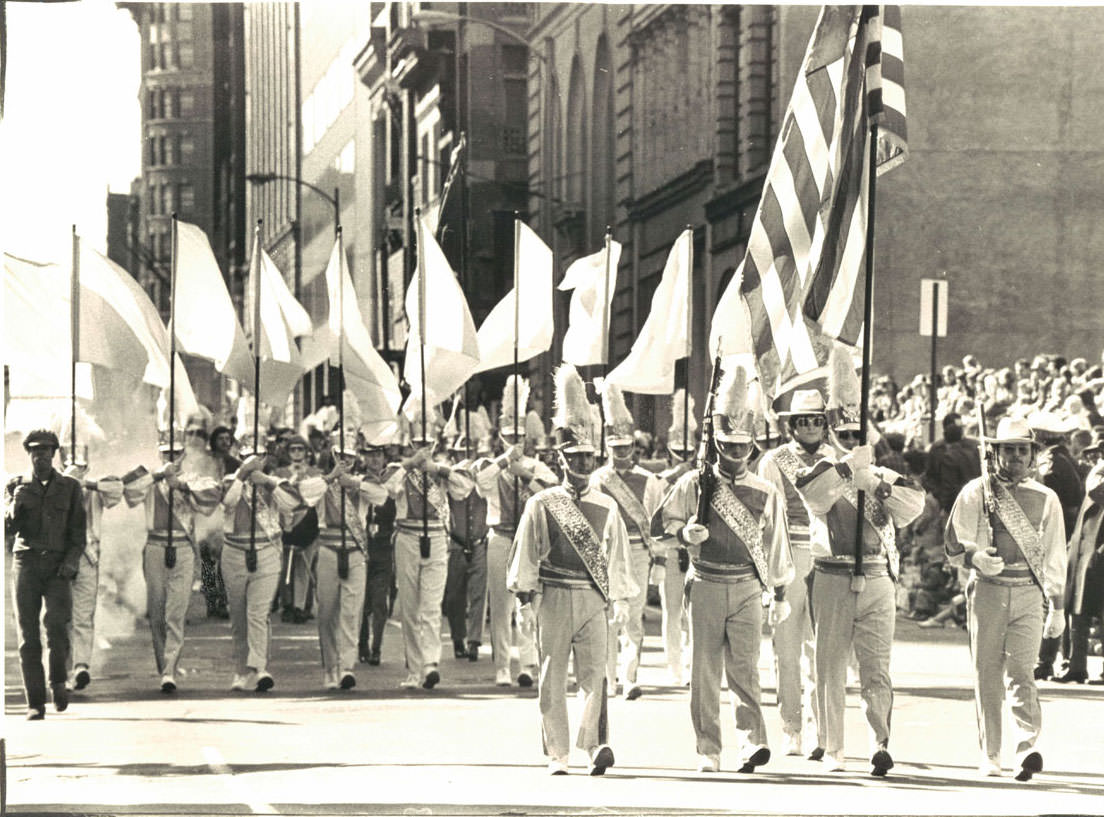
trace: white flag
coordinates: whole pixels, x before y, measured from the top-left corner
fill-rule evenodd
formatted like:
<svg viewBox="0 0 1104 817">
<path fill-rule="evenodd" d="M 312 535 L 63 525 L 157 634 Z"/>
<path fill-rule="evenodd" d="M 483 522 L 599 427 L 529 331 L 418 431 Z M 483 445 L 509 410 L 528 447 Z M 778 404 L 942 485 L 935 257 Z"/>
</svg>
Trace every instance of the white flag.
<svg viewBox="0 0 1104 817">
<path fill-rule="evenodd" d="M 255 314 L 253 299 L 257 289 L 256 277 L 259 276 L 260 301 L 259 306 L 260 327 L 253 327 L 256 354 L 260 356 L 260 379 L 258 393 L 262 402 L 271 406 L 282 405 L 301 378 L 304 371 L 296 338 L 312 332 L 310 317 L 290 292 L 281 272 L 265 251 L 260 247 L 259 234 L 255 233 L 249 278 L 246 289 L 246 314 L 252 322 Z"/>
<path fill-rule="evenodd" d="M 205 233 L 197 226 L 177 220 L 177 243 L 175 298 L 174 310 L 177 341 L 183 352 L 211 360 L 219 371 L 253 390 L 253 360 L 245 334 L 239 322 L 231 299 Z"/>
<path fill-rule="evenodd" d="M 334 245 L 325 271 L 327 319 L 324 323 L 315 327 L 312 337 L 303 339 L 303 357 L 310 369 L 328 358 L 332 365 L 343 364 L 343 373 L 346 389 L 356 400 L 361 420 L 360 428 L 370 443 L 380 440 L 397 431 L 396 417 L 401 401 L 401 393 L 395 374 L 376 350 L 362 316 L 340 239 Z M 347 407 L 347 413 L 352 417 L 353 409 Z M 344 335 L 343 347 L 338 341 Z"/>
<path fill-rule="evenodd" d="M 605 248 L 595 254 L 578 259 L 569 266 L 558 289 L 564 291 L 573 289 L 569 310 L 569 325 L 563 341 L 563 361 L 578 366 L 607 363 L 609 311 L 616 288 L 617 270 L 622 247 L 619 242 L 610 240 L 608 263 Z M 606 282 L 607 265 L 609 272 L 608 286 Z"/>
<path fill-rule="evenodd" d="M 468 305 L 454 273 L 424 220 L 417 220 L 419 265 L 406 293 L 405 306 L 410 328 L 404 365 L 404 376 L 412 390 L 404 414 L 413 418 L 413 401 L 425 395 L 428 405 L 435 405 L 446 399 L 470 377 L 479 364 L 479 342 Z M 423 389 L 421 371 L 422 366 L 420 345 L 424 342 L 425 385 Z M 423 275 L 425 283 L 423 292 L 419 292 Z M 424 330 L 421 322 L 424 314 Z"/>
<path fill-rule="evenodd" d="M 690 355 L 688 324 L 690 309 L 691 256 L 693 235 L 692 230 L 686 229 L 676 240 L 670 251 L 661 280 L 653 295 L 650 312 L 628 356 L 608 375 L 607 380 L 617 384 L 625 391 L 648 394 L 671 394 L 674 390 L 674 374 L 676 360 Z"/>
<path fill-rule="evenodd" d="M 554 329 L 552 290 L 553 252 L 530 227 L 519 221 L 518 274 L 518 290 L 511 289 L 491 311 L 480 327 L 478 333 L 480 361 L 477 372 L 485 371 L 514 364 L 515 308 L 517 312 L 517 358 L 519 362 L 527 361 L 551 347 Z"/>
</svg>

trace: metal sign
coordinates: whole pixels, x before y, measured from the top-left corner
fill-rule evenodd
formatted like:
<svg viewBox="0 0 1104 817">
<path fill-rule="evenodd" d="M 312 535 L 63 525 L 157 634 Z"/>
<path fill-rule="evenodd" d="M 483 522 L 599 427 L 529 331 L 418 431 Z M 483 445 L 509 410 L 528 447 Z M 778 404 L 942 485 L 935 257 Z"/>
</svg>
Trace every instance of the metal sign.
<svg viewBox="0 0 1104 817">
<path fill-rule="evenodd" d="M 933 279 L 921 279 L 921 286 L 919 329 L 919 335 L 924 336 L 932 336 L 933 322 L 936 326 L 938 337 L 947 337 L 948 298 L 949 286 L 947 280 Z"/>
</svg>

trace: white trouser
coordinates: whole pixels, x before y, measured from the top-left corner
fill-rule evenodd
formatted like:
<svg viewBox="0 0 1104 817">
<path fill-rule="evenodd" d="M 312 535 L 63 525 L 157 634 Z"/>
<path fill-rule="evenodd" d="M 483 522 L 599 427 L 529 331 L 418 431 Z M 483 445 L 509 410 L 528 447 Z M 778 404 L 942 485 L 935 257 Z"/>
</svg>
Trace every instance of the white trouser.
<svg viewBox="0 0 1104 817">
<path fill-rule="evenodd" d="M 143 568 L 147 590 L 147 611 L 158 675 L 175 675 L 183 643 L 185 622 L 193 578 L 194 553 L 189 541 L 183 540 L 175 544 L 176 562 L 172 569 L 165 566 L 165 547 L 151 544 L 146 545 L 143 552 Z"/>
<path fill-rule="evenodd" d="M 421 673 L 439 663 L 441 648 L 440 630 L 443 598 L 447 574 L 447 558 L 448 536 L 442 529 L 430 530 L 430 556 L 424 559 L 420 555 L 420 534 L 400 529 L 396 532 L 395 547 L 395 570 L 398 602 L 400 606 L 400 618 L 402 625 L 406 667 L 409 673 Z"/>
<path fill-rule="evenodd" d="M 352 671 L 356 664 L 359 632 L 366 590 L 366 560 L 362 550 L 350 544 L 348 549 L 349 568 L 347 578 L 341 579 L 338 575 L 338 553 L 327 546 L 319 546 L 317 564 L 317 621 L 323 669 L 328 673 Z"/>
<path fill-rule="evenodd" d="M 281 554 L 276 547 L 266 541 L 262 544 L 258 542 L 256 572 L 250 573 L 246 567 L 245 558 L 247 552 L 227 544 L 222 548 L 221 567 L 226 588 L 233 641 L 233 656 L 236 674 L 243 675 L 251 668 L 258 671 L 267 671 L 270 649 L 270 611 L 280 580 Z"/>
<path fill-rule="evenodd" d="M 524 668 L 537 665 L 538 661 L 535 639 L 519 627 L 514 629 L 512 622 L 515 605 L 514 595 L 507 590 L 506 579 L 510 554 L 512 550 L 512 539 L 493 530 L 488 540 L 487 555 L 487 581 L 492 651 L 496 670 L 510 672 L 511 634 L 518 648 L 520 665 Z"/>
</svg>

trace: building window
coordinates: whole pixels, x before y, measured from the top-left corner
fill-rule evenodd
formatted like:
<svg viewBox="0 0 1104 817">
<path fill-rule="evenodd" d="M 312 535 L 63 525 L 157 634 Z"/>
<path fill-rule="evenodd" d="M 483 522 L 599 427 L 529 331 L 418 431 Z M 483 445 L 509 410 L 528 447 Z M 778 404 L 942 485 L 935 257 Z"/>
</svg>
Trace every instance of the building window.
<svg viewBox="0 0 1104 817">
<path fill-rule="evenodd" d="M 181 164 L 187 165 L 191 163 L 194 153 L 194 139 L 190 136 L 185 135 L 180 137 L 180 145 L 179 154 Z"/>
<path fill-rule="evenodd" d="M 190 115 L 194 112 L 195 102 L 195 96 L 193 91 L 185 89 L 179 92 L 179 104 L 178 115 L 185 117 Z"/>
<path fill-rule="evenodd" d="M 149 41 L 151 44 L 156 43 L 160 40 L 158 38 L 159 30 L 157 24 L 153 23 L 149 26 Z"/>
<path fill-rule="evenodd" d="M 176 141 L 173 137 L 165 136 L 162 139 L 162 147 L 164 154 L 164 165 L 175 165 L 177 162 Z"/>
<path fill-rule="evenodd" d="M 159 199 L 156 192 L 157 188 L 155 184 L 151 182 L 148 186 L 147 203 L 148 212 L 152 215 L 158 215 L 158 209 Z"/>
<path fill-rule="evenodd" d="M 177 15 L 177 19 L 180 21 L 191 21 L 193 18 L 193 6 L 189 3 L 181 3 L 176 5 Z"/>
<path fill-rule="evenodd" d="M 177 43 L 179 59 L 179 67 L 187 69 L 194 67 L 194 46 L 190 43 L 182 43 Z"/>
<path fill-rule="evenodd" d="M 528 50 L 527 46 L 507 44 L 502 46 L 501 50 L 503 71 L 507 73 L 526 73 L 527 69 Z"/>
<path fill-rule="evenodd" d="M 156 44 L 151 44 L 149 48 L 149 64 L 150 70 L 158 70 L 160 67 L 160 47 Z"/>
<path fill-rule="evenodd" d="M 505 97 L 503 138 L 503 149 L 506 154 L 517 155 L 522 155 L 526 154 L 527 116 L 527 84 L 525 79 L 505 79 L 503 84 Z"/>
<path fill-rule="evenodd" d="M 175 34 L 176 38 L 179 40 L 189 41 L 193 39 L 193 34 L 192 23 L 188 22 L 181 22 L 176 25 Z"/>
<path fill-rule="evenodd" d="M 150 90 L 148 93 L 148 117 L 152 119 L 157 117 L 157 96 L 158 92 L 155 90 Z"/>
<path fill-rule="evenodd" d="M 178 195 L 179 210 L 184 214 L 189 214 L 194 210 L 195 200 L 194 188 L 192 184 L 188 183 L 179 184 Z"/>
<path fill-rule="evenodd" d="M 161 43 L 158 47 L 160 51 L 159 65 L 163 69 L 175 67 L 175 57 L 174 50 L 171 43 Z"/>
<path fill-rule="evenodd" d="M 166 183 L 161 185 L 161 210 L 163 214 L 170 214 L 174 211 L 173 190 L 173 185 Z"/>
</svg>

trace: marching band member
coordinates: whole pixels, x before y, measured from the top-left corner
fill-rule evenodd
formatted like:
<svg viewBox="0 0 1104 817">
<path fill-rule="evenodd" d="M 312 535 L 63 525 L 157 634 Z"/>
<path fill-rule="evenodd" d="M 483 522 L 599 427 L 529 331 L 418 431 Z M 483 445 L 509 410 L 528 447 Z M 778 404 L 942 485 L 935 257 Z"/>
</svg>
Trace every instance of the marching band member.
<svg viewBox="0 0 1104 817">
<path fill-rule="evenodd" d="M 602 387 L 606 445 L 609 461 L 591 475 L 591 485 L 615 500 L 629 533 L 631 567 L 638 594 L 630 599 L 628 620 L 621 628 L 611 624 L 607 662 L 607 686 L 611 697 L 619 694 L 619 679 L 627 700 L 635 700 L 643 694 L 637 679 L 644 634 L 643 618 L 652 559 L 663 557 L 663 546 L 654 541 L 650 535 L 651 519 L 659 508 L 664 496 L 664 483 L 658 476 L 634 463 L 634 420 L 625 403 L 620 389 L 616 384 L 605 382 Z"/>
<path fill-rule="evenodd" d="M 72 617 L 69 628 L 70 640 L 70 683 L 75 690 L 82 690 L 91 682 L 90 667 L 94 644 L 94 619 L 98 594 L 100 550 L 103 511 L 116 505 L 123 499 L 123 483 L 117 476 L 106 476 L 96 480 L 86 480 L 88 469 L 87 446 L 77 450 L 76 456 L 68 459 L 64 474 L 77 480 L 83 486 L 87 538 L 79 569 L 72 585 Z"/>
<path fill-rule="evenodd" d="M 787 588 L 786 597 L 792 613 L 773 629 L 773 645 L 778 683 L 777 697 L 788 755 L 802 755 L 803 751 L 814 752 L 816 745 L 816 713 L 815 646 L 812 623 L 809 613 L 806 579 L 812 569 L 808 511 L 796 485 L 799 474 L 819 461 L 834 456 L 834 449 L 827 443 L 827 422 L 823 397 L 818 390 L 797 390 L 792 393 L 789 409 L 780 414 L 786 418 L 791 440 L 778 448 L 767 451 L 758 464 L 758 474 L 773 484 L 785 498 L 787 525 L 795 569 L 794 579 Z"/>
<path fill-rule="evenodd" d="M 799 475 L 796 485 L 810 511 L 810 544 L 814 565 L 812 600 L 816 642 L 817 748 L 827 771 L 844 770 L 844 723 L 847 663 L 853 648 L 858 661 L 861 693 L 872 739 L 871 775 L 884 777 L 894 764 L 888 749 L 893 694 L 889 666 L 896 616 L 896 583 L 899 567 L 895 527 L 905 527 L 923 511 L 924 491 L 890 469 L 873 466 L 873 446 L 858 444 L 860 387 L 848 354 L 834 352 L 830 372 L 827 416 L 834 441 L 845 453 L 842 458 L 826 457 Z M 855 575 L 855 541 L 858 528 L 858 491 L 863 491 L 862 532 L 862 575 Z"/>
<path fill-rule="evenodd" d="M 172 444 L 166 439 L 158 446 L 164 464 L 151 475 L 142 465 L 123 476 L 124 496 L 129 507 L 145 506 L 147 538 L 143 554 L 143 571 L 147 592 L 147 611 L 161 691 L 168 694 L 177 690 L 176 680 L 193 580 L 197 547 L 195 543 L 195 513 L 210 516 L 216 510 L 221 492 L 217 482 L 211 477 L 183 474 L 178 460 L 184 449 L 179 443 Z"/>
<path fill-rule="evenodd" d="M 258 692 L 265 692 L 273 688 L 275 681 L 268 669 L 271 628 L 270 620 L 271 608 L 280 580 L 281 547 L 282 537 L 279 516 L 281 510 L 287 513 L 298 509 L 303 501 L 291 483 L 265 471 L 267 458 L 263 442 L 255 448 L 244 443 L 241 452 L 244 461 L 235 472 L 224 479 L 225 541 L 221 556 L 221 567 L 227 591 L 233 643 L 234 676 L 230 689 L 241 692 L 251 687 Z"/>
<path fill-rule="evenodd" d="M 952 507 L 946 530 L 945 549 L 952 565 L 972 569 L 966 588 L 968 629 L 975 672 L 975 697 L 981 754 L 980 773 L 998 777 L 1001 773 L 1002 720 L 1005 697 L 1009 697 L 1016 738 L 1017 780 L 1026 781 L 1043 769 L 1042 755 L 1034 748 L 1041 732 L 1041 711 L 1033 667 L 1041 637 L 1059 638 L 1064 630 L 1064 590 L 1067 562 L 1062 508 L 1056 492 L 1030 477 L 1039 445 L 1026 421 L 1005 416 L 998 424 L 996 436 L 987 440 L 995 451 L 996 473 L 990 477 L 988 464 L 983 464 L 983 475 L 966 483 Z M 1050 601 L 1044 618 L 1044 600 Z"/>
<path fill-rule="evenodd" d="M 522 688 L 531 686 L 537 672 L 538 655 L 533 635 L 519 626 L 512 630 L 511 622 L 514 611 L 514 600 L 508 591 L 506 580 L 513 540 L 524 505 L 531 496 L 559 481 L 548 466 L 524 451 L 530 441 L 526 432 L 525 415 L 529 392 L 528 381 L 509 375 L 503 391 L 498 431 L 506 451 L 477 473 L 478 485 L 488 499 L 488 523 L 491 527 L 487 553 L 488 591 L 492 648 L 498 686 L 511 686 L 511 635 L 516 641 L 520 666 L 517 681 Z"/>
<path fill-rule="evenodd" d="M 440 680 L 439 664 L 441 648 L 440 633 L 441 610 L 447 571 L 449 509 L 448 496 L 463 499 L 474 489 L 474 481 L 463 471 L 433 460 L 431 431 L 423 432 L 421 423 L 412 423 L 411 430 L 412 455 L 404 458 L 384 486 L 396 503 L 395 566 L 402 625 L 407 675 L 400 687 L 433 689 Z"/>
<path fill-rule="evenodd" d="M 591 487 L 590 478 L 594 465 L 593 427 L 583 382 L 574 367 L 565 363 L 556 371 L 556 409 L 553 425 L 565 478 L 563 484 L 537 492 L 527 502 L 514 539 L 514 551 L 508 574 L 508 586 L 521 604 L 520 615 L 525 629 L 536 629 L 541 658 L 539 694 L 544 749 L 552 775 L 567 775 L 570 749 L 566 690 L 568 659 L 574 653 L 576 677 L 585 700 L 576 745 L 589 754 L 591 775 L 601 775 L 614 764 L 614 753 L 609 745 L 605 664 L 611 617 L 620 626 L 627 621 L 630 600 L 640 592 L 632 576 L 628 535 L 615 501 Z"/>
<path fill-rule="evenodd" d="M 365 599 L 359 635 L 359 657 L 361 662 L 374 666 L 380 666 L 383 634 L 389 616 L 391 587 L 394 574 L 394 541 L 396 510 L 396 501 L 386 490 L 379 493 L 362 489 L 362 495 L 368 552 Z M 388 463 L 387 445 L 382 439 L 370 442 L 365 439 L 360 444 L 364 480 L 383 486 L 399 467 L 397 462 Z"/>
<path fill-rule="evenodd" d="M 458 659 L 478 660 L 478 651 L 481 644 L 487 593 L 487 549 L 488 527 L 487 522 L 488 502 L 476 480 L 479 470 L 490 463 L 486 439 L 474 447 L 471 458 L 467 458 L 468 440 L 461 432 L 450 446 L 449 453 L 454 467 L 467 471 L 476 486 L 462 501 L 449 496 L 450 514 L 450 538 L 448 571 L 444 599 L 444 607 L 454 647 L 454 656 Z"/>
<path fill-rule="evenodd" d="M 282 517 L 284 552 L 283 574 L 281 584 L 281 595 L 283 602 L 282 621 L 302 623 L 310 619 L 307 611 L 313 580 L 312 567 L 319 555 L 317 509 L 309 505 Z M 308 461 L 309 443 L 301 435 L 290 435 L 285 446 L 289 464 L 276 471 L 277 476 L 287 479 L 298 488 L 305 480 L 309 484 L 321 476 L 323 472 Z"/>
<path fill-rule="evenodd" d="M 717 389 L 711 414 L 712 432 L 706 444 L 716 449 L 717 461 L 683 475 L 663 503 L 663 526 L 688 546 L 694 572 L 690 592 L 690 616 L 692 632 L 691 712 L 701 772 L 720 771 L 721 735 L 719 704 L 722 668 L 735 699 L 736 727 L 739 739 L 740 772 L 750 773 L 771 759 L 762 711 L 758 663 L 761 642 L 763 592 L 774 590 L 768 620 L 775 626 L 790 614 L 784 591 L 793 578 L 793 567 L 786 530 L 784 497 L 772 484 L 748 471 L 747 462 L 753 448 L 757 402 L 749 400 L 745 371 L 739 366 L 725 373 Z"/>
</svg>

